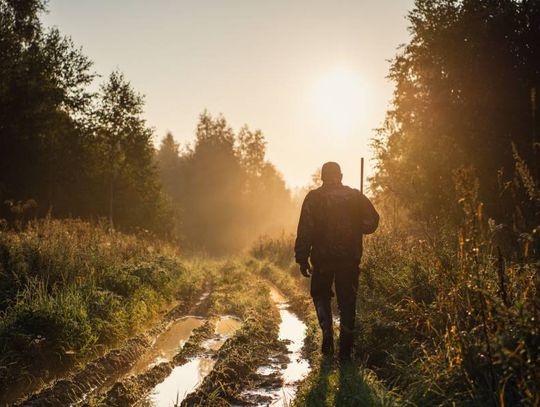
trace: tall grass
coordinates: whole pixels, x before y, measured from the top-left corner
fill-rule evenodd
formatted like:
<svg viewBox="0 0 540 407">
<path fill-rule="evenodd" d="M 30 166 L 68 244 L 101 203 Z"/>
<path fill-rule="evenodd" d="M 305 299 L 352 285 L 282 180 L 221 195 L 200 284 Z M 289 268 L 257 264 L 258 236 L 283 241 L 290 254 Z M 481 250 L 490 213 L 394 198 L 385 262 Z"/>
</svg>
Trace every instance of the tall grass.
<svg viewBox="0 0 540 407">
<path fill-rule="evenodd" d="M 7 384 L 27 374 L 34 375 L 41 369 L 49 369 L 64 363 L 72 363 L 116 344 L 147 326 L 167 307 L 175 300 L 189 301 L 202 286 L 205 275 L 201 268 L 194 267 L 188 271 L 180 261 L 176 250 L 161 242 L 131 235 L 108 232 L 106 227 L 75 220 L 59 220 L 46 219 L 31 222 L 21 230 L 0 230 L 0 388 L 6 389 Z"/>
<path fill-rule="evenodd" d="M 418 405 L 538 405 L 540 401 L 540 292 L 539 259 L 532 255 L 531 243 L 517 244 L 518 256 L 504 258 L 496 242 L 493 222 L 483 218 L 482 205 L 477 200 L 473 185 L 464 185 L 468 193 L 461 202 L 463 209 L 463 220 L 457 236 L 444 236 L 435 240 L 436 244 L 383 228 L 378 233 L 366 239 L 366 248 L 361 270 L 357 315 L 356 356 L 399 392 L 403 400 Z M 292 239 L 262 242 L 254 248 L 254 255 L 284 264 L 286 252 L 292 262 Z"/>
</svg>

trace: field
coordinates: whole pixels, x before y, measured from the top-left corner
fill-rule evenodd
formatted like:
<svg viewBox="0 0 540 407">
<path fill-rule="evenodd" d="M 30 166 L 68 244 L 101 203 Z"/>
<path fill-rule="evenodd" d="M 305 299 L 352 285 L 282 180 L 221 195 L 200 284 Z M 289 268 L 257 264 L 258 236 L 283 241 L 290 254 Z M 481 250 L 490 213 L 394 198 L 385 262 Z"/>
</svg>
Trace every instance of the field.
<svg viewBox="0 0 540 407">
<path fill-rule="evenodd" d="M 290 253 L 277 260 L 274 249 L 253 250 L 253 254 L 221 260 L 184 256 L 165 244 L 145 237 L 108 233 L 105 227 L 77 221 L 57 221 L 48 219 L 29 223 L 23 230 L 2 231 L 2 284 L 5 292 L 0 330 L 2 353 L 2 402 L 20 405 L 60 405 L 85 403 L 89 405 L 131 405 L 145 401 L 159 403 L 152 396 L 158 387 L 182 367 L 184 376 L 200 377 L 186 394 L 164 393 L 162 402 L 180 401 L 186 405 L 228 405 L 232 403 L 265 403 L 275 400 L 291 404 L 300 383 L 300 393 L 309 393 L 309 383 L 319 371 L 318 332 L 304 281 L 299 279 L 290 263 Z M 134 367 L 158 342 L 192 318 L 201 321 L 182 339 L 178 336 L 174 350 L 166 360 L 150 360 L 134 371 Z M 362 397 L 377 405 L 385 393 L 371 395 L 371 388 L 365 385 L 360 396 L 355 383 L 349 393 L 352 401 Z M 239 321 L 238 327 L 230 331 L 219 328 L 230 321 Z M 302 370 L 301 377 L 289 376 L 286 368 Z M 275 242 L 288 250 L 289 241 Z M 284 317 L 293 325 L 282 326 Z M 359 372 L 350 372 L 351 381 Z M 203 363 L 209 366 L 203 375 Z"/>
<path fill-rule="evenodd" d="M 533 266 L 505 267 L 503 293 L 495 262 L 483 263 L 464 252 L 462 258 L 452 258 L 448 252 L 433 250 L 424 242 L 411 242 L 405 247 L 403 238 L 387 231 L 369 239 L 362 269 L 358 302 L 358 325 L 355 360 L 349 366 L 322 359 L 319 349 L 319 331 L 308 293 L 308 280 L 302 277 L 291 260 L 292 238 L 262 239 L 245 255 L 219 260 L 186 256 L 164 243 L 147 237 L 108 232 L 102 225 L 47 219 L 30 223 L 21 230 L 5 230 L 0 233 L 2 302 L 0 327 L 2 403 L 22 405 L 133 405 L 144 402 L 154 405 L 196 405 L 267 404 L 272 401 L 299 406 L 336 405 L 474 405 L 535 403 L 538 392 L 538 345 L 536 272 Z M 174 342 L 166 358 L 154 358 L 165 351 L 159 348 L 168 336 Z M 194 382 L 182 392 L 174 382 Z M 175 338 L 187 323 L 194 325 Z M 232 323 L 233 329 L 222 328 Z"/>
</svg>

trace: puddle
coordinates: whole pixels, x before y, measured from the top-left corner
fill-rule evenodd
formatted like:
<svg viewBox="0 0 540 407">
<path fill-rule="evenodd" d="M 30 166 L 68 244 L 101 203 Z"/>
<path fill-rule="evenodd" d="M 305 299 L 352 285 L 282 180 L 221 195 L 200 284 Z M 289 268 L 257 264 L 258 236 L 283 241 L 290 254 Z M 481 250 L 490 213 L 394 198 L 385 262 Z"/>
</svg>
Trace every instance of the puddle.
<svg viewBox="0 0 540 407">
<path fill-rule="evenodd" d="M 212 354 L 219 350 L 226 340 L 235 334 L 237 330 L 241 327 L 241 320 L 232 316 L 224 316 L 217 320 L 214 337 L 201 343 L 206 350 L 209 353 L 192 359 L 183 365 L 175 367 L 168 377 L 154 388 L 148 399 L 148 404 L 154 407 L 173 407 L 181 402 L 186 396 L 197 388 L 211 371 L 216 361 L 212 358 Z"/>
<path fill-rule="evenodd" d="M 130 371 L 128 375 L 139 374 L 145 371 L 149 368 L 160 363 L 172 360 L 173 356 L 177 353 L 190 336 L 193 330 L 199 327 L 204 323 L 203 319 L 195 317 L 187 317 L 174 321 L 165 332 L 159 335 L 152 347 L 140 358 Z"/>
<path fill-rule="evenodd" d="M 256 400 L 261 399 L 265 400 L 255 405 L 264 406 L 269 405 L 279 407 L 284 406 L 288 406 L 295 397 L 299 380 L 300 382 L 309 372 L 309 362 L 303 357 L 301 353 L 306 333 L 306 326 L 297 316 L 288 310 L 289 306 L 287 300 L 276 287 L 270 287 L 270 294 L 271 298 L 275 303 L 279 310 L 281 321 L 279 328 L 279 339 L 285 341 L 288 352 L 285 357 L 289 360 L 284 364 L 278 360 L 271 360 L 269 365 L 260 367 L 256 372 L 269 378 L 277 374 L 283 378 L 283 386 L 271 389 L 265 388 L 260 388 L 248 391 L 243 394 L 248 398 Z"/>
<path fill-rule="evenodd" d="M 181 401 L 190 393 L 195 390 L 202 381 L 210 372 L 214 365 L 215 361 L 209 357 L 199 357 L 191 360 L 183 365 L 175 367 L 170 375 L 162 382 L 155 387 L 150 397 L 150 402 L 153 407 L 173 407 Z"/>
<path fill-rule="evenodd" d="M 204 348 L 210 351 L 217 352 L 222 346 L 227 339 L 235 334 L 238 329 L 240 328 L 242 323 L 241 320 L 236 317 L 232 316 L 224 316 L 216 323 L 215 334 L 216 336 L 207 340 L 202 344 Z"/>
<path fill-rule="evenodd" d="M 215 333 L 221 336 L 231 337 L 240 327 L 241 325 L 241 320 L 233 316 L 222 316 L 216 325 Z"/>
<path fill-rule="evenodd" d="M 309 364 L 307 360 L 302 357 L 301 352 L 306 334 L 306 326 L 300 319 L 286 309 L 281 309 L 280 313 L 282 321 L 280 325 L 279 339 L 282 340 L 289 341 L 287 348 L 289 352 L 290 361 L 283 373 L 285 382 L 285 386 L 295 383 L 304 378 L 307 374 L 309 370 Z"/>
</svg>

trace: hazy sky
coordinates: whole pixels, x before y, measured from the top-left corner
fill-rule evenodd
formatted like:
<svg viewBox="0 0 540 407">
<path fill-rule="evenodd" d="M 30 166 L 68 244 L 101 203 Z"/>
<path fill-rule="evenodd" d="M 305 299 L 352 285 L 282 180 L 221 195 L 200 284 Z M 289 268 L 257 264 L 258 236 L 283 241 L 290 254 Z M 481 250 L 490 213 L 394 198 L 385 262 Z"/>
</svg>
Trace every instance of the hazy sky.
<svg viewBox="0 0 540 407">
<path fill-rule="evenodd" d="M 408 40 L 405 16 L 414 0 L 361 0 L 335 1 L 301 0 L 114 0 L 49 0 L 49 14 L 44 17 L 46 25 L 56 25 L 65 35 L 69 35 L 95 63 L 94 69 L 104 77 L 117 68 L 123 71 L 136 90 L 146 95 L 146 119 L 156 130 L 156 144 L 169 130 L 182 145 L 192 141 L 198 116 L 206 107 L 212 114 L 223 114 L 235 130 L 245 123 L 254 128 L 261 128 L 267 139 L 268 158 L 279 168 L 290 186 L 306 185 L 314 171 L 325 161 L 338 161 L 342 166 L 346 183 L 358 185 L 360 156 L 370 157 L 369 142 L 375 128 L 381 126 L 392 92 L 392 85 L 386 78 L 389 66 L 388 60 L 395 55 L 397 46 Z M 367 161 L 367 171 L 371 172 L 372 162 Z"/>
</svg>

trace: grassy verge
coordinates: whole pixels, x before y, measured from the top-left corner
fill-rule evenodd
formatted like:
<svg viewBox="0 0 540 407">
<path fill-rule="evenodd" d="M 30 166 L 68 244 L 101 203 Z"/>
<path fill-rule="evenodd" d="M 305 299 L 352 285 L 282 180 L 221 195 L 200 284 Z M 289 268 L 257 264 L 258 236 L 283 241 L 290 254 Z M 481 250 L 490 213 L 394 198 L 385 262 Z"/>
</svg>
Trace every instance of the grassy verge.
<svg viewBox="0 0 540 407">
<path fill-rule="evenodd" d="M 477 226 L 473 231 L 463 229 L 459 239 L 439 237 L 430 242 L 384 229 L 366 241 L 357 305 L 356 368 L 369 367 L 400 395 L 399 402 L 416 405 L 538 405 L 540 376 L 540 329 L 537 322 L 540 308 L 539 294 L 540 280 L 538 260 L 527 256 L 527 243 L 522 257 L 511 259 L 497 258 L 488 231 L 481 218 L 473 218 L 468 222 Z M 314 352 L 312 375 L 301 385 L 296 405 L 325 405 L 357 397 L 356 403 L 368 403 L 361 396 L 364 386 L 355 387 L 342 399 L 338 392 L 347 392 L 341 384 L 341 373 L 331 369 L 328 374 L 318 364 L 319 356 Z M 294 276 L 288 280 L 273 269 L 289 268 L 284 261 L 287 248 L 292 258 L 292 244 L 291 240 L 257 245 L 252 255 L 272 263 L 264 272 L 290 295 L 295 293 L 288 286 L 296 284 L 298 292 L 306 286 Z M 366 370 L 345 371 L 345 376 L 358 375 Z M 376 400 L 388 403 L 387 398 L 377 396 Z"/>
<path fill-rule="evenodd" d="M 163 243 L 140 237 L 108 232 L 104 227 L 74 220 L 64 221 L 47 219 L 30 223 L 21 231 L 0 230 L 0 390 L 0 400 L 16 394 L 18 385 L 47 380 L 76 364 L 100 354 L 153 324 L 160 317 L 162 312 L 178 302 L 190 302 L 197 296 L 206 277 L 203 268 L 194 264 L 182 264 L 175 250 Z"/>
</svg>

